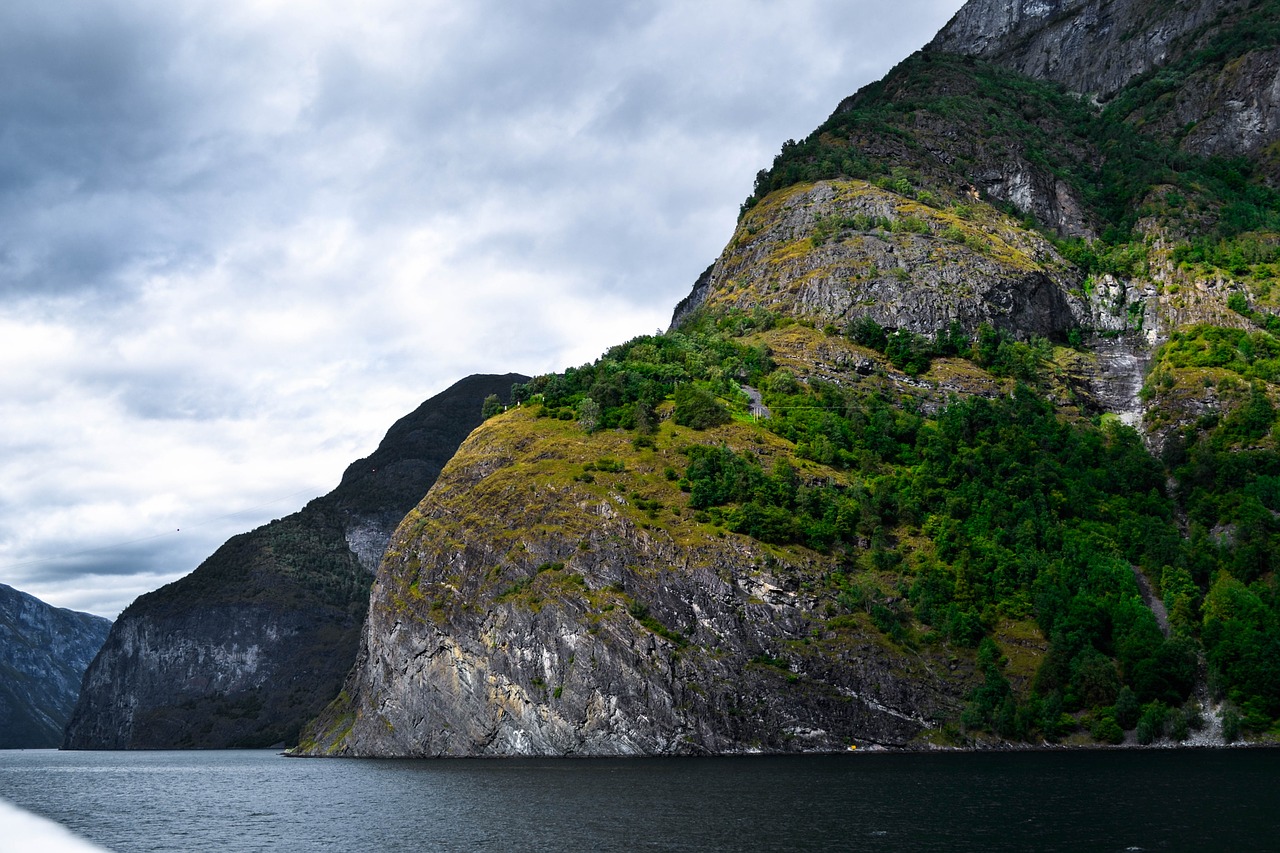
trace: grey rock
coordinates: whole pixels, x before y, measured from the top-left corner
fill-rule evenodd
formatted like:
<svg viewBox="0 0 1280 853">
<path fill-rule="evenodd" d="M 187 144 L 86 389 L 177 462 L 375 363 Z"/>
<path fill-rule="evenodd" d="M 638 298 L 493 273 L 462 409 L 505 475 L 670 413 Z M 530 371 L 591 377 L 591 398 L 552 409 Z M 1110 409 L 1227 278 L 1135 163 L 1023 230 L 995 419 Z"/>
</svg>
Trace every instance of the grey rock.
<svg viewBox="0 0 1280 853">
<path fill-rule="evenodd" d="M 619 495 L 599 503 L 589 491 L 538 485 L 521 474 L 524 460 L 546 456 L 536 445 L 511 454 L 508 437 L 479 430 L 462 448 L 423 503 L 404 520 L 378 573 L 358 661 L 340 697 L 306 734 L 298 754 L 351 756 L 646 755 L 844 750 L 852 742 L 902 746 L 957 713 L 969 680 L 926 654 L 908 654 L 866 633 L 814 638 L 827 622 L 800 583 L 824 566 L 785 562 L 750 538 L 730 534 L 713 544 L 680 544 L 663 530 L 638 526 Z M 491 510 L 468 517 L 465 541 L 452 538 L 457 518 L 478 502 Z"/>
<path fill-rule="evenodd" d="M 1212 23 L 1221 11 L 1246 7 L 1244 0 L 1182 0 L 1173 4 L 1157 0 L 970 0 L 930 42 L 929 50 L 980 56 L 1036 78 L 1057 81 L 1072 90 L 1106 100 L 1138 76 L 1167 63 L 1171 58 L 1195 46 L 1184 39 Z"/>
<path fill-rule="evenodd" d="M 841 327 L 853 318 L 868 316 L 886 327 L 930 335 L 956 321 L 971 332 L 984 323 L 1020 336 L 1061 334 L 1072 327 L 1114 326 L 1111 307 L 1087 300 L 1080 291 L 1080 277 L 1042 238 L 994 215 L 976 222 L 956 221 L 933 209 L 860 181 L 825 181 L 794 189 L 770 206 L 749 211 L 727 249 L 704 275 L 673 320 L 677 324 L 693 304 L 750 310 L 760 307 Z M 832 231 L 829 222 L 853 220 L 860 215 L 894 223 L 924 223 L 923 234 L 915 230 L 841 228 Z M 948 227 L 957 229 L 981 250 L 948 237 Z M 814 235 L 831 230 L 829 238 L 819 242 Z"/>
<path fill-rule="evenodd" d="M 79 694 L 84 673 L 106 638 L 111 622 L 101 617 L 54 607 L 30 595 L 0 583 L 0 749 L 58 747 Z"/>
</svg>

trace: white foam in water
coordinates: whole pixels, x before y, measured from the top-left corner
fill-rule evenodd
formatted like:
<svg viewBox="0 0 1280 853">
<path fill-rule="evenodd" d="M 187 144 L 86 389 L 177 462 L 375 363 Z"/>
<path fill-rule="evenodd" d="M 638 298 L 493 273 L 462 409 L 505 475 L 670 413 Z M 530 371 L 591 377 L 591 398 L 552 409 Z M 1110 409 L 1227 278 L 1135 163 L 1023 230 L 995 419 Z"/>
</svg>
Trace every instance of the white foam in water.
<svg viewBox="0 0 1280 853">
<path fill-rule="evenodd" d="M 106 849 L 83 840 L 61 825 L 21 809 L 5 800 L 0 799 L 0 848 L 10 853 L 106 853 Z"/>
</svg>

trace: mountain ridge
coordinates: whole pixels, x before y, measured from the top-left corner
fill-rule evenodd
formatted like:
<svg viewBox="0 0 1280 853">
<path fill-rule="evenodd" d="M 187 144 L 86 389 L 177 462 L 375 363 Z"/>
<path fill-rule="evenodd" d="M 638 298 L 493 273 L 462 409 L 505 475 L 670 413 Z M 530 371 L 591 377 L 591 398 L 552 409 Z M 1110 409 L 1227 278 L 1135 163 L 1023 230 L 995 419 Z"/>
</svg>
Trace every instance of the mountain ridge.
<svg viewBox="0 0 1280 853">
<path fill-rule="evenodd" d="M 137 599 L 122 613 L 84 677 L 84 687 L 63 739 L 64 749 L 263 747 L 296 741 L 298 729 L 333 696 L 354 659 L 373 572 L 402 516 L 425 494 L 459 443 L 481 419 L 481 406 L 487 395 L 507 395 L 520 374 L 471 376 L 458 382 L 395 422 L 372 455 L 348 465 L 338 487 L 296 513 L 230 539 L 187 577 Z"/>
<path fill-rule="evenodd" d="M 52 748 L 60 745 L 64 728 L 70 718 L 79 694 L 83 674 L 105 640 L 112 621 L 94 615 L 55 607 L 7 585 L 0 584 L 0 709 L 0 749 Z"/>
<path fill-rule="evenodd" d="M 1027 76 L 1061 83 L 1073 91 L 1107 100 L 1132 80 L 1170 62 L 1200 44 L 1223 12 L 1247 8 L 1249 0 L 1184 0 L 1173 5 L 1156 0 L 983 0 L 966 4 L 927 45 L 927 50 L 988 58 Z"/>
</svg>

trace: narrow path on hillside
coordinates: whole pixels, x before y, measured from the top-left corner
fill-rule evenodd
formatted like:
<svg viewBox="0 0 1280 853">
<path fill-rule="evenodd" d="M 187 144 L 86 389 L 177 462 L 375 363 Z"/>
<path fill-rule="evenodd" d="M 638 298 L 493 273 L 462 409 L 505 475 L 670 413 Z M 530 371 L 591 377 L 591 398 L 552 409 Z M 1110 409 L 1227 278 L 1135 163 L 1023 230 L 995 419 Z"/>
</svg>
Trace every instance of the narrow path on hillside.
<svg viewBox="0 0 1280 853">
<path fill-rule="evenodd" d="M 1152 612 L 1155 617 L 1161 631 L 1166 638 L 1170 636 L 1170 631 L 1167 611 L 1162 600 L 1157 597 L 1147 577 L 1137 566 L 1131 564 L 1131 570 L 1138 585 L 1143 602 Z"/>
</svg>

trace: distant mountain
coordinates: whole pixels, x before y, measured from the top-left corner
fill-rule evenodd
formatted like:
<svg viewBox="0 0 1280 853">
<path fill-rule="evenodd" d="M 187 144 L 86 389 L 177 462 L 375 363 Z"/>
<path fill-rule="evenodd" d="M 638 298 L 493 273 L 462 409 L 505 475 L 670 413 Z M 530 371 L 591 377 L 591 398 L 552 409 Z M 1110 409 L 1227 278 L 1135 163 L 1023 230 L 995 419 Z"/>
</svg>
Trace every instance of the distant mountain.
<svg viewBox="0 0 1280 853">
<path fill-rule="evenodd" d="M 350 465 L 337 488 L 296 513 L 230 539 L 190 575 L 138 599 L 122 613 L 86 676 L 63 746 L 74 749 L 165 748 L 221 748 L 295 743 L 299 727 L 333 697 L 354 660 L 373 573 L 398 522 L 426 493 L 459 444 L 481 420 L 482 403 L 489 394 L 505 399 L 513 385 L 527 377 L 512 374 L 471 376 L 457 383 L 394 424 L 373 454 Z"/>
<path fill-rule="evenodd" d="M 844 101 L 809 137 L 788 143 L 757 178 L 729 244 L 677 308 L 670 331 L 618 344 L 591 364 L 535 379 L 516 392 L 527 404 L 489 420 L 463 443 L 430 493 L 405 517 L 379 569 L 360 652 L 343 690 L 302 737 L 301 754 L 360 756 L 659 754 L 836 751 L 859 745 L 1004 747 L 1010 743 L 1139 744 L 1274 739 L 1280 719 L 1280 286 L 1280 0 L 971 0 L 932 43 Z"/>
<path fill-rule="evenodd" d="M 61 744 L 64 729 L 75 706 L 84 672 L 106 639 L 111 622 L 101 617 L 54 607 L 30 595 L 0 583 L 0 749 L 57 747 Z"/>
</svg>

